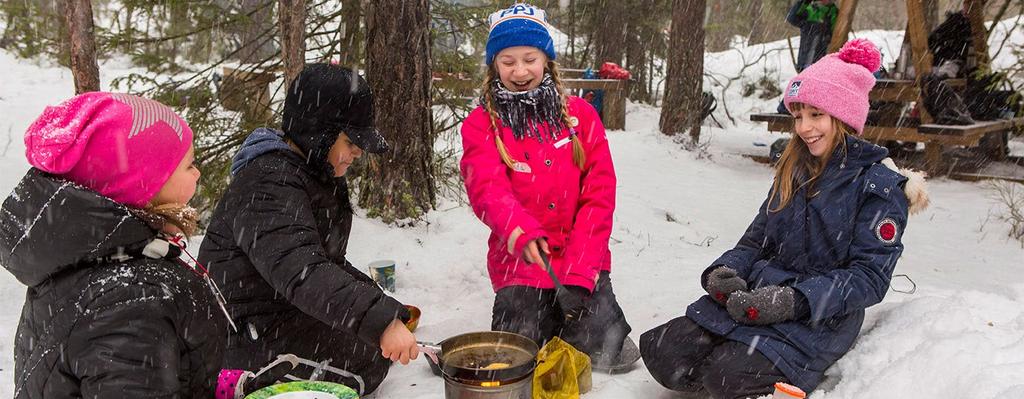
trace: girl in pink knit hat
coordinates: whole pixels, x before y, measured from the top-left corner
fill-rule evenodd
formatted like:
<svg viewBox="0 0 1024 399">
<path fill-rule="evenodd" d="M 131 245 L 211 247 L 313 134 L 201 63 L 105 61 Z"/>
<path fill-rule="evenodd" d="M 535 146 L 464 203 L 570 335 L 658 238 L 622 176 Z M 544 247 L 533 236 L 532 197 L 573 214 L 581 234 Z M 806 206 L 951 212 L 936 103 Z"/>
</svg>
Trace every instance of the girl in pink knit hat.
<svg viewBox="0 0 1024 399">
<path fill-rule="evenodd" d="M 185 205 L 194 194 L 200 173 L 194 166 L 193 134 L 186 122 L 164 104 L 127 94 L 92 92 L 72 98 L 57 106 L 46 108 L 25 134 L 26 155 L 32 167 L 3 204 L 0 219 L 0 263 L 28 288 L 15 345 L 15 397 L 168 397 L 211 398 L 219 369 L 228 321 L 216 299 L 216 289 L 202 265 L 181 262 L 186 234 L 195 233 L 196 212 Z"/>
<path fill-rule="evenodd" d="M 778 163 L 772 188 L 753 221 L 735 247 L 710 264 L 699 279 L 707 294 L 690 305 L 684 315 L 641 335 L 640 349 L 651 376 L 668 389 L 694 392 L 703 391 L 715 398 L 747 398 L 771 394 L 776 382 L 790 383 L 810 393 L 824 379 L 824 372 L 851 348 L 860 332 L 866 309 L 884 299 L 894 269 L 903 250 L 902 237 L 909 214 L 924 208 L 928 202 L 923 190 L 923 175 L 896 168 L 885 149 L 861 139 L 868 108 L 868 94 L 875 82 L 872 74 L 881 64 L 879 51 L 868 40 L 853 40 L 838 53 L 828 55 L 793 78 L 784 93 L 785 104 L 795 117 L 794 134 Z"/>
</svg>

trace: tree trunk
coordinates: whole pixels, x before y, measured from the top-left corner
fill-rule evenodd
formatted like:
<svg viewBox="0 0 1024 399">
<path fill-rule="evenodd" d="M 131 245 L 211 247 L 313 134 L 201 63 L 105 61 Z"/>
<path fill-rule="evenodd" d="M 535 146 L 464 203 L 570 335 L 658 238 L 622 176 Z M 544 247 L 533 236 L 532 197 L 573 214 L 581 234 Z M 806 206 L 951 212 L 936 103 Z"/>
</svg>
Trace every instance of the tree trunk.
<svg viewBox="0 0 1024 399">
<path fill-rule="evenodd" d="M 682 132 L 688 132 L 694 144 L 698 143 L 701 124 L 700 115 L 703 74 L 704 34 L 703 24 L 705 13 L 705 0 L 673 0 L 671 32 L 669 40 L 669 55 L 667 59 L 667 72 L 665 80 L 665 95 L 662 107 L 659 128 L 664 134 L 671 135 Z"/>
<path fill-rule="evenodd" d="M 342 5 L 342 18 L 344 25 L 344 36 L 340 50 L 341 55 L 339 61 L 342 65 L 357 69 L 363 59 L 364 37 L 361 21 L 363 9 L 361 0 L 343 0 Z"/>
<path fill-rule="evenodd" d="M 628 95 L 631 100 L 649 103 L 651 102 L 651 93 L 647 90 L 650 77 L 648 73 L 648 54 L 655 51 L 657 39 L 661 29 L 651 29 L 658 26 L 650 21 L 653 15 L 657 15 L 658 7 L 657 0 L 644 0 L 637 3 L 635 7 L 630 10 L 626 31 L 627 35 L 625 39 L 625 52 L 626 58 L 624 67 L 631 72 L 634 82 Z"/>
<path fill-rule="evenodd" d="M 96 49 L 91 0 L 67 0 L 65 7 L 65 19 L 71 47 L 70 56 L 70 66 L 73 74 L 76 94 L 100 90 L 99 72 L 96 56 Z"/>
<path fill-rule="evenodd" d="M 367 32 L 367 70 L 368 80 L 374 92 L 375 120 L 377 127 L 393 147 L 389 153 L 369 157 L 365 173 L 360 182 L 359 205 L 367 209 L 369 217 L 381 217 L 384 222 L 389 223 L 404 219 L 419 217 L 434 207 L 435 195 L 432 161 L 434 137 L 432 130 L 432 119 L 430 89 L 431 81 L 431 52 L 429 0 L 376 0 L 369 3 L 366 14 Z"/>
<path fill-rule="evenodd" d="M 605 62 L 612 62 L 621 65 L 624 56 L 626 37 L 626 24 L 627 20 L 624 16 L 629 5 L 619 0 L 603 0 L 598 9 L 596 31 L 594 32 L 595 56 L 596 68 Z"/>
<path fill-rule="evenodd" d="M 305 36 L 306 0 L 279 0 L 278 7 L 281 50 L 284 65 L 285 81 L 285 88 L 302 72 L 305 62 Z"/>
<path fill-rule="evenodd" d="M 272 41 L 262 34 L 273 22 L 273 6 L 266 6 L 267 0 L 240 0 L 240 12 L 247 14 L 259 9 L 246 20 L 232 26 L 239 38 L 240 48 L 235 56 L 241 64 L 250 64 L 257 63 L 274 56 L 275 50 Z"/>
</svg>

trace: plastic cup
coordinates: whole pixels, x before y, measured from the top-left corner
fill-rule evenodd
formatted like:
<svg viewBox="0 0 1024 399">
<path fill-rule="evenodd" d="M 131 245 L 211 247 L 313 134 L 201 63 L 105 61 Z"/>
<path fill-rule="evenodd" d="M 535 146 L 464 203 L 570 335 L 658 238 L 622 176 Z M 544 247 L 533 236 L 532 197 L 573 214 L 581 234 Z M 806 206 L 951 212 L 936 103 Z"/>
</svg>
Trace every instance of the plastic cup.
<svg viewBox="0 0 1024 399">
<path fill-rule="evenodd" d="M 393 293 L 396 291 L 395 272 L 396 274 L 396 263 L 392 260 L 380 260 L 369 263 L 369 273 L 371 277 L 381 288 Z"/>
</svg>

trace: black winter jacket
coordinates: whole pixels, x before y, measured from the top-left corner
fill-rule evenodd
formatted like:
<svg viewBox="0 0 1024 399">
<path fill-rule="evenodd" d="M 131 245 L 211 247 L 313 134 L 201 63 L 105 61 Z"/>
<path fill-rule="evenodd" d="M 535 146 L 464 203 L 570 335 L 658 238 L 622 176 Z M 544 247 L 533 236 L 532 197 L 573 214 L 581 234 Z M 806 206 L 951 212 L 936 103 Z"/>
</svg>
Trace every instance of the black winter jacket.
<svg viewBox="0 0 1024 399">
<path fill-rule="evenodd" d="M 225 295 L 231 315 L 247 338 L 255 340 L 274 322 L 301 312 L 323 322 L 325 328 L 356 336 L 365 343 L 377 348 L 384 329 L 396 318 L 408 319 L 408 311 L 396 300 L 386 295 L 369 277 L 355 269 L 344 259 L 353 216 L 344 179 L 325 178 L 297 152 L 281 148 L 253 154 L 238 171 L 216 209 L 200 250 L 199 260 L 208 267 Z M 290 348 L 262 348 L 287 354 Z M 229 357 L 227 366 L 231 367 L 234 362 Z M 297 331 L 301 335 L 314 333 Z"/>
<path fill-rule="evenodd" d="M 3 204 L 0 220 L 0 263 L 28 288 L 15 343 L 15 398 L 212 398 L 226 335 L 226 320 L 204 282 L 185 266 L 167 260 L 128 257 L 112 260 L 119 248 L 140 248 L 154 239 L 156 232 L 122 205 L 90 191 L 32 168 Z"/>
</svg>

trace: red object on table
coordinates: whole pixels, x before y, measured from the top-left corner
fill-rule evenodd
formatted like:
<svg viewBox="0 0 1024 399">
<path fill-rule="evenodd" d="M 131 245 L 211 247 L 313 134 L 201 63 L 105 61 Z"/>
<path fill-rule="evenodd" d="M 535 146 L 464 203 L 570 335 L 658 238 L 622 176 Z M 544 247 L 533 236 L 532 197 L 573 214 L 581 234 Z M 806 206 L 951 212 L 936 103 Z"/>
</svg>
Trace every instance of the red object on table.
<svg viewBox="0 0 1024 399">
<path fill-rule="evenodd" d="M 605 62 L 601 67 L 598 72 L 598 76 L 603 79 L 608 79 L 627 80 L 631 78 L 631 73 L 627 70 L 624 69 L 615 63 L 609 62 Z"/>
</svg>

